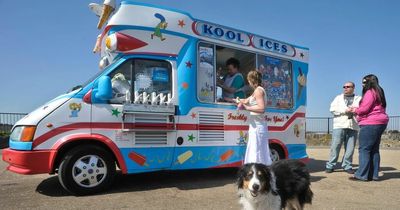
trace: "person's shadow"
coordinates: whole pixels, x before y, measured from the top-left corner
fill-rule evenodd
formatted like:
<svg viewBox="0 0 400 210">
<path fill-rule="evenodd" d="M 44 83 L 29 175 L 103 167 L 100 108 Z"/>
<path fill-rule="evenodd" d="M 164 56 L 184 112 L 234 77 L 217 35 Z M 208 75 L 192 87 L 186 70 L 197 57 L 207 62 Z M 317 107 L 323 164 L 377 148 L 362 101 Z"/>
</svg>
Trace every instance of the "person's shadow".
<svg viewBox="0 0 400 210">
<path fill-rule="evenodd" d="M 391 167 L 381 167 L 380 170 L 383 174 L 380 178 L 379 176 L 379 181 L 382 181 L 392 179 L 400 179 L 400 172 L 398 172 L 398 169 Z M 308 169 L 310 173 L 325 171 L 326 165 L 326 160 L 318 160 L 310 158 L 309 162 L 307 164 Z M 317 182 L 327 177 L 325 176 L 310 176 L 311 182 Z M 358 166 L 357 164 L 353 164 L 353 167 L 357 168 Z M 338 169 L 335 171 L 339 171 L 343 169 Z"/>
<path fill-rule="evenodd" d="M 113 194 L 125 192 L 136 192 L 175 187 L 181 190 L 203 189 L 217 187 L 235 183 L 237 176 L 238 168 L 224 168 L 222 169 L 209 169 L 193 170 L 171 171 L 162 171 L 146 173 L 125 175 L 118 173 L 110 190 L 109 190 L 101 194 Z M 71 194 L 65 190 L 63 188 L 59 182 L 57 176 L 53 176 L 44 180 L 37 186 L 36 191 L 44 195 L 57 197 L 64 196 L 70 196 Z"/>
<path fill-rule="evenodd" d="M 392 179 L 400 179 L 400 173 L 396 168 L 390 167 L 380 167 L 380 171 L 384 174 L 383 175 L 379 177 L 379 181 L 382 181 Z"/>
</svg>

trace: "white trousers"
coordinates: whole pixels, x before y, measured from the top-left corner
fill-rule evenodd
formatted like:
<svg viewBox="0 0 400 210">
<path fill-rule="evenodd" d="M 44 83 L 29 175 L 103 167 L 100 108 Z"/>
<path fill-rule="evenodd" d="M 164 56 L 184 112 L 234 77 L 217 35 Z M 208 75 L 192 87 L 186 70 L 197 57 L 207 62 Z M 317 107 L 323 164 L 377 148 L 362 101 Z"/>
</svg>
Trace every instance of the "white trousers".
<svg viewBox="0 0 400 210">
<path fill-rule="evenodd" d="M 267 127 L 265 123 L 251 123 L 249 126 L 248 139 L 245 157 L 244 160 L 244 164 L 249 163 L 260 163 L 266 165 L 271 165 L 272 161 L 270 155 L 268 135 Z"/>
</svg>

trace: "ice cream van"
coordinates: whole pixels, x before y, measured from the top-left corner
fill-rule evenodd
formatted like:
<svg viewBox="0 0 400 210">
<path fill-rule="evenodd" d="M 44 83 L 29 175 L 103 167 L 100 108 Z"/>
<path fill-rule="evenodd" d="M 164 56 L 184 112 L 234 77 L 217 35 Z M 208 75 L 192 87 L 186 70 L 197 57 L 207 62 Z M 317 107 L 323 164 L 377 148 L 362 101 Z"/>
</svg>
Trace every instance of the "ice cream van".
<svg viewBox="0 0 400 210">
<path fill-rule="evenodd" d="M 189 13 L 167 8 L 128 1 L 122 1 L 117 7 L 114 1 L 106 0 L 103 5 L 91 4 L 90 8 L 101 17 L 97 28 L 101 29 L 94 51 L 100 53 L 100 71 L 87 82 L 68 93 L 57 97 L 32 112 L 16 123 L 12 130 L 8 149 L 3 150 L 3 160 L 9 164 L 8 170 L 21 174 L 57 173 L 62 186 L 71 193 L 81 195 L 102 191 L 111 185 L 117 170 L 124 174 L 138 173 L 162 170 L 174 170 L 208 168 L 241 167 L 246 147 L 249 112 L 237 109 L 236 104 L 223 101 L 220 88 L 216 84 L 217 79 L 226 72 L 225 61 L 232 57 L 240 61 L 240 73 L 245 77 L 250 70 L 256 69 L 262 73 L 267 96 L 266 119 L 268 123 L 269 143 L 273 160 L 286 159 L 307 159 L 305 139 L 306 85 L 308 69 L 309 49 L 266 37 L 194 18 Z M 253 91 L 247 89 L 246 96 Z"/>
</svg>

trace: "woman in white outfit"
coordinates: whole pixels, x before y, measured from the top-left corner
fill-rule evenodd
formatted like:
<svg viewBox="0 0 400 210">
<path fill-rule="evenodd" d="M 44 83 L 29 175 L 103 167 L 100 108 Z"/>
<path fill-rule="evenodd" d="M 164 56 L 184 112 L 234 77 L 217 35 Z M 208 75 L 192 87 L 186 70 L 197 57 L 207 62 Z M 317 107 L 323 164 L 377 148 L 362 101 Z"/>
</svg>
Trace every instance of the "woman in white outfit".
<svg viewBox="0 0 400 210">
<path fill-rule="evenodd" d="M 262 81 L 262 76 L 260 72 L 253 70 L 248 73 L 247 78 L 250 85 L 254 90 L 253 94 L 249 97 L 245 99 L 241 99 L 237 100 L 239 109 L 244 109 L 250 111 L 249 128 L 249 137 L 245 154 L 244 163 L 259 163 L 267 165 L 271 165 L 272 161 L 270 155 L 268 140 L 267 121 L 266 123 L 265 114 L 266 102 L 267 100 L 266 93 L 263 87 L 261 87 Z"/>
</svg>

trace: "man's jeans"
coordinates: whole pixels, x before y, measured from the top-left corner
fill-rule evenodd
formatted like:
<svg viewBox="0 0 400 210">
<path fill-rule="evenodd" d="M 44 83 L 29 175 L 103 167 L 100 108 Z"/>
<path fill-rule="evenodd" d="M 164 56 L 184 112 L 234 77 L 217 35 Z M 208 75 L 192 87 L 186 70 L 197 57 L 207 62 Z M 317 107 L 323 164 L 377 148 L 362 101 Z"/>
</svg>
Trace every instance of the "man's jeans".
<svg viewBox="0 0 400 210">
<path fill-rule="evenodd" d="M 372 180 L 370 179 L 376 180 L 378 179 L 380 163 L 380 158 L 379 147 L 381 140 L 381 136 L 387 126 L 386 124 L 382 125 L 370 125 L 360 126 L 360 134 L 359 139 L 360 137 L 359 148 L 359 167 L 355 174 L 356 178 L 364 180 Z"/>
<path fill-rule="evenodd" d="M 345 171 L 346 170 L 352 169 L 352 163 L 354 150 L 357 138 L 357 130 L 356 130 L 340 128 L 338 129 L 333 129 L 332 140 L 330 152 L 330 158 L 328 162 L 326 164 L 326 168 L 329 169 L 333 169 L 337 162 L 340 151 L 342 144 L 344 144 L 345 152 L 345 153 L 342 160 L 342 167 Z"/>
</svg>

